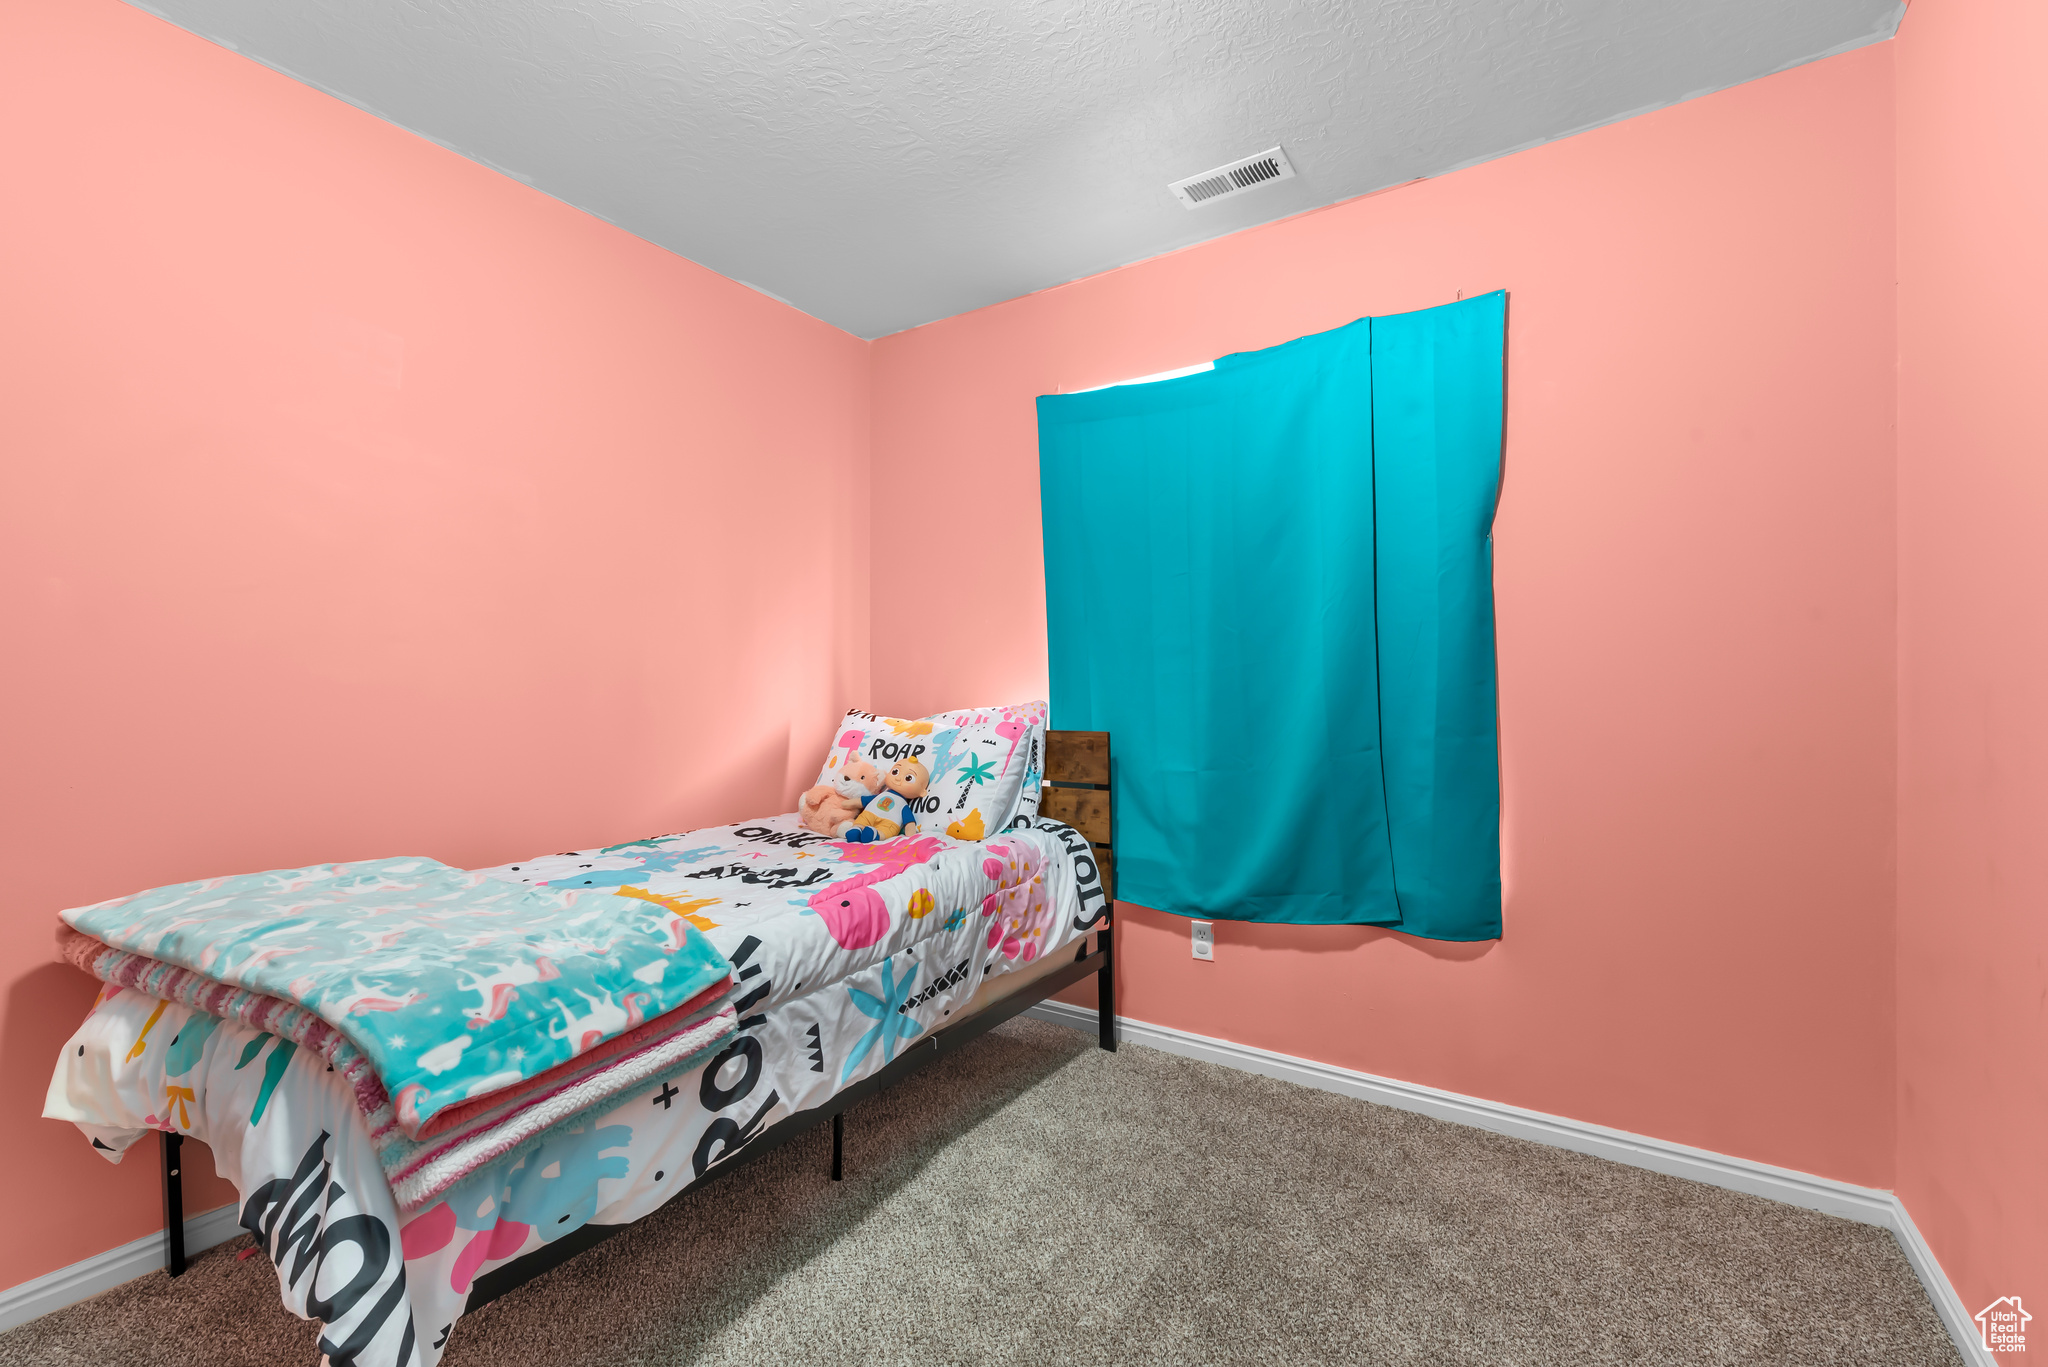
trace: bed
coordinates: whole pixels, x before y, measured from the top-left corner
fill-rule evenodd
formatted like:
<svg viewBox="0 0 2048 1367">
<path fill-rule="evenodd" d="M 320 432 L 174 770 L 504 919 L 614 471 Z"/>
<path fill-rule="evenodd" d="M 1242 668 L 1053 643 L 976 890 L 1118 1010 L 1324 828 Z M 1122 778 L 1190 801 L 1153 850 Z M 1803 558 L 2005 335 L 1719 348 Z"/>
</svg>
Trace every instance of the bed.
<svg viewBox="0 0 2048 1367">
<path fill-rule="evenodd" d="M 334 1062 L 265 1030 L 111 982 L 62 1053 L 44 1114 L 70 1121 L 113 1162 L 153 1128 L 161 1134 L 167 1272 L 183 1271 L 182 1137 L 201 1139 L 239 1193 L 240 1221 L 275 1267 L 285 1306 L 323 1325 L 319 1348 L 329 1362 L 432 1367 L 464 1315 L 813 1125 L 832 1124 L 832 1178 L 840 1178 L 845 1108 L 1067 986 L 1097 977 L 1101 1047 L 1113 1050 L 1114 989 L 1110 927 L 1114 872 L 1108 735 L 1040 730 L 1045 748 L 1038 808 L 985 840 L 928 833 L 864 845 L 821 835 L 787 815 L 474 871 L 493 885 L 578 889 L 642 899 L 696 928 L 731 965 L 725 1033 L 702 1063 L 651 1079 L 605 1109 L 555 1123 L 503 1157 L 439 1171 L 429 1161 L 401 1170 L 373 1144 L 364 1106 Z M 564 1009 L 563 1034 L 591 1023 Z M 876 895 L 821 896 L 857 884 Z"/>
</svg>

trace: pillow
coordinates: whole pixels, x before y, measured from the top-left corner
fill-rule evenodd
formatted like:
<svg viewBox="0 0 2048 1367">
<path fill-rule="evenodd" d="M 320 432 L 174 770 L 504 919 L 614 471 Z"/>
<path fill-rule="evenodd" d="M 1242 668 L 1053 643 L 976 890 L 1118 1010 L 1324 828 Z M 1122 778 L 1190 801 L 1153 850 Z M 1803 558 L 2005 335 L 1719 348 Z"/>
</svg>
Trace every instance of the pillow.
<svg viewBox="0 0 2048 1367">
<path fill-rule="evenodd" d="M 1024 743 L 1025 763 L 1015 816 L 1036 816 L 1040 803 L 1048 706 L 1043 700 L 1016 705 L 962 710 L 937 714 L 925 719 L 938 725 L 949 726 L 1021 724 L 1026 728 Z"/>
<path fill-rule="evenodd" d="M 862 819 L 886 837 L 906 814 L 916 820 L 921 834 L 943 834 L 975 842 L 1001 834 L 1020 814 L 1035 814 L 1042 775 L 1044 705 L 1021 707 L 973 709 L 909 721 L 850 709 L 816 782 L 828 785 L 844 776 L 851 764 L 864 785 L 896 794 L 869 805 L 876 815 Z"/>
</svg>

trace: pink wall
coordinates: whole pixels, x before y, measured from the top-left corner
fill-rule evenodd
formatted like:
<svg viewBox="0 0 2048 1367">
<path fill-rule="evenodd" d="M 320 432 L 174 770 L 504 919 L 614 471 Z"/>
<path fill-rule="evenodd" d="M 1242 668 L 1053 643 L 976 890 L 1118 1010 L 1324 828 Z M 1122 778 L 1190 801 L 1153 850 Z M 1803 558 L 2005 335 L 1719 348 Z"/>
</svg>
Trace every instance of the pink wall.
<svg viewBox="0 0 2048 1367">
<path fill-rule="evenodd" d="M 937 619 L 913 596 L 878 595 L 873 607 L 875 704 L 902 713 L 1037 692 L 1045 677 L 1033 395 L 1148 373 L 1498 286 L 1511 291 L 1507 475 L 1496 540 L 1508 873 L 1505 940 L 1489 946 L 1441 946 L 1371 929 L 1220 926 L 1216 964 L 1194 964 L 1179 919 L 1132 908 L 1121 923 L 1123 1009 L 1137 1018 L 1864 1183 L 1890 1184 L 1893 1146 L 1894 557 L 1891 51 L 1881 45 L 1513 156 L 883 339 L 874 347 L 874 474 L 878 488 L 942 488 L 982 510 L 976 564 L 995 566 L 1016 629 L 990 633 L 979 614 Z"/>
<path fill-rule="evenodd" d="M 2048 1298 L 2048 915 L 2048 713 L 2048 570 L 2041 551 L 2048 517 L 2048 427 L 2041 401 L 2048 365 L 2040 302 L 2048 293 L 2048 92 L 2039 67 L 2048 47 L 2048 12 L 2025 0 L 1916 0 L 1898 38 L 1900 772 L 1898 1189 L 1972 1314 L 1999 1296 L 2021 1293 L 2034 1308 L 2036 1347 L 2048 1320 L 2034 1298 Z"/>
<path fill-rule="evenodd" d="M 9 720 L 0 816 L 9 884 L 0 918 L 0 1145 L 13 1173 L 2 1287 L 159 1228 L 153 1151 L 112 1170 L 68 1127 L 37 1118 L 52 1059 L 93 995 L 82 976 L 50 961 L 54 911 L 141 887 L 229 871 L 414 852 L 469 866 L 783 809 L 826 745 L 836 711 L 866 695 L 867 344 L 115 0 L 0 6 L 0 125 L 9 129 L 0 231 L 0 569 L 1 711 Z M 212 1184 L 193 1194 L 194 1210 L 232 1197 Z M 752 515 L 773 499 L 788 521 Z"/>
</svg>

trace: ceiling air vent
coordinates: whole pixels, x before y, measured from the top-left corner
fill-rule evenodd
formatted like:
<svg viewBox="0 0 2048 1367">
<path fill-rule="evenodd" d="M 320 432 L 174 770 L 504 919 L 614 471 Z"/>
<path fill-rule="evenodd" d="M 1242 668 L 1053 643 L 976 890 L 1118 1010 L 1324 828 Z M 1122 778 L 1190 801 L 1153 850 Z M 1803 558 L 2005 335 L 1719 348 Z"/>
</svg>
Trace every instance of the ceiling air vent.
<svg viewBox="0 0 2048 1367">
<path fill-rule="evenodd" d="M 1292 178 L 1295 172 L 1283 150 L 1277 146 L 1264 152 L 1170 184 L 1168 188 L 1188 209 L 1244 193 L 1265 184 Z"/>
</svg>

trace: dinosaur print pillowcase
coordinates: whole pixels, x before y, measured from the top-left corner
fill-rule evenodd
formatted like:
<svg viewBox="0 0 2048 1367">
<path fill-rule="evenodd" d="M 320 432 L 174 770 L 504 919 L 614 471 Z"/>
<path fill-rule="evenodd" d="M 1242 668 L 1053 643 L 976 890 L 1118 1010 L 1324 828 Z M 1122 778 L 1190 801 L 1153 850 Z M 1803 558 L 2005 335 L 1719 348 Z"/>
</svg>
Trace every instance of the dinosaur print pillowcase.
<svg viewBox="0 0 2048 1367">
<path fill-rule="evenodd" d="M 925 719 L 941 727 L 995 726 L 1001 734 L 1011 734 L 1018 726 L 1023 728 L 1022 746 L 1018 753 L 1025 757 L 1013 820 L 1019 816 L 1036 815 L 1039 808 L 1043 774 L 1045 738 L 1049 708 L 1043 700 L 1014 705 L 968 709 L 937 714 Z"/>
<path fill-rule="evenodd" d="M 1035 725 L 1031 707 L 976 709 L 913 720 L 849 710 L 818 776 L 819 785 L 851 780 L 870 794 L 861 820 L 884 838 L 908 830 L 977 842 L 1001 833 L 1020 813 L 1028 778 L 1031 798 L 1028 810 L 1035 812 L 1043 749 L 1043 704 L 1037 704 Z"/>
</svg>

